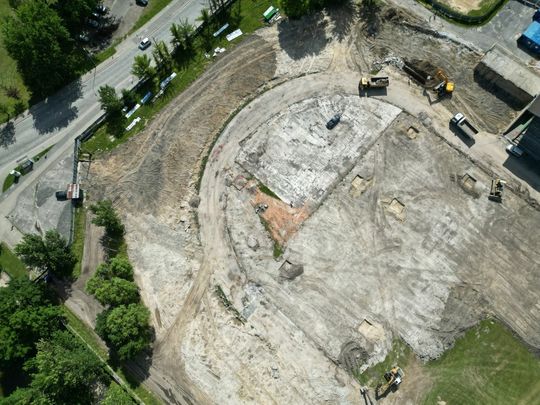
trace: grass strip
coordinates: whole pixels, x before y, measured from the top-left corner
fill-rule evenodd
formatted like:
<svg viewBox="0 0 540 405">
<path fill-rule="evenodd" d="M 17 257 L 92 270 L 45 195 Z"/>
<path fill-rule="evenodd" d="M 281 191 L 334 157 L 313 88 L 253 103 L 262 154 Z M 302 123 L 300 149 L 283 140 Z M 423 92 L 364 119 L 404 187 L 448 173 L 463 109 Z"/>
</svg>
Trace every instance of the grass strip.
<svg viewBox="0 0 540 405">
<path fill-rule="evenodd" d="M 112 45 L 107 48 L 93 56 L 93 59 L 96 65 L 98 65 L 106 60 L 112 56 L 116 53 L 116 49 L 115 45 Z M 93 67 L 90 69 L 89 70 L 93 69 Z"/>
<path fill-rule="evenodd" d="M 15 176 L 11 174 L 8 174 L 4 181 L 2 189 L 2 192 L 5 192 L 7 190 L 14 184 L 15 180 Z M 55 145 L 51 145 L 51 146 L 45 149 L 33 157 L 32 160 L 35 162 L 39 161 L 42 157 L 48 153 L 54 146 Z M 19 164 L 14 170 L 18 171 L 19 172 L 24 176 L 31 172 L 25 173 L 21 172 L 22 168 Z"/>
<path fill-rule="evenodd" d="M 75 221 L 74 234 L 73 241 L 71 247 L 72 252 L 77 260 L 74 266 L 73 271 L 73 277 L 78 278 L 81 273 L 81 269 L 82 261 L 84 250 L 85 236 L 86 224 L 86 209 L 82 206 L 75 208 Z"/>
<path fill-rule="evenodd" d="M 8 273 L 11 278 L 28 278 L 28 272 L 26 266 L 22 262 L 9 248 L 3 241 L 0 245 L 0 265 L 5 272 Z"/>
<path fill-rule="evenodd" d="M 263 184 L 259 184 L 259 190 L 263 193 L 273 198 L 280 200 L 278 196 L 270 189 L 265 185 Z"/>
</svg>

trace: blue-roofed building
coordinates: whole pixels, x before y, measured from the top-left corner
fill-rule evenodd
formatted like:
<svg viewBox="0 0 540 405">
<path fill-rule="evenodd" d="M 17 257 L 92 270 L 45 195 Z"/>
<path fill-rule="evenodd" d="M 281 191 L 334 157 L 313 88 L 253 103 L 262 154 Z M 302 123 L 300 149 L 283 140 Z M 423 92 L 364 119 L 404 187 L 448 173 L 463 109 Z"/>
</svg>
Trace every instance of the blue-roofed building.
<svg viewBox="0 0 540 405">
<path fill-rule="evenodd" d="M 522 46 L 526 47 L 530 51 L 536 54 L 540 54 L 540 22 L 533 21 L 528 27 L 524 33 L 518 38 L 518 43 Z"/>
</svg>

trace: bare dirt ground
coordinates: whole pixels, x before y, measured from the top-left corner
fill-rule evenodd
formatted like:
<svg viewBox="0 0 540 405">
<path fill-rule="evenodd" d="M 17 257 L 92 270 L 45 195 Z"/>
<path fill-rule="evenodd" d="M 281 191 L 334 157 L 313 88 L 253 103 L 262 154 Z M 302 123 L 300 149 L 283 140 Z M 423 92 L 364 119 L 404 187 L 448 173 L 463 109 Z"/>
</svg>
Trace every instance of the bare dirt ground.
<svg viewBox="0 0 540 405">
<path fill-rule="evenodd" d="M 484 0 L 442 0 L 442 3 L 446 4 L 457 11 L 466 14 L 472 10 L 479 9 L 481 4 Z"/>
<path fill-rule="evenodd" d="M 348 364 L 360 370 L 384 358 L 394 336 L 401 336 L 421 357 L 434 358 L 451 345 L 456 336 L 486 313 L 497 313 L 529 344 L 539 346 L 538 276 L 534 273 L 540 262 L 534 244 L 538 237 L 539 213 L 508 190 L 503 206 L 490 203 L 485 197 L 490 177 L 459 149 L 478 157 L 484 148 L 458 145 L 446 125 L 454 110 L 465 111 L 487 130 L 495 132 L 509 122 L 515 112 L 476 84 L 471 72 L 480 55 L 444 39 L 435 39 L 413 27 L 423 23 L 403 12 L 386 11 L 367 24 L 356 10 L 339 10 L 324 18 L 316 16 L 263 29 L 217 61 L 198 81 L 168 106 L 140 135 L 100 160 L 90 171 L 95 198 L 110 197 L 125 219 L 129 251 L 143 299 L 153 314 L 156 342 L 151 364 L 139 365 L 141 378 L 168 403 L 360 403 L 359 385 L 345 369 Z M 276 261 L 272 255 L 273 242 L 254 210 L 252 192 L 234 186 L 234 179 L 246 171 L 236 163 L 250 133 L 267 140 L 283 122 L 294 122 L 295 105 L 323 94 L 339 108 L 347 97 L 358 96 L 359 70 L 368 73 L 375 63 L 389 56 L 407 57 L 413 54 L 443 66 L 457 82 L 456 97 L 436 103 L 392 66 L 383 69 L 393 80 L 388 92 L 355 107 L 359 116 L 370 111 L 369 104 L 384 103 L 405 111 L 386 123 L 357 154 L 339 147 L 331 164 L 345 168 L 336 178 L 326 183 L 318 200 L 308 219 L 290 234 L 283 259 Z M 308 132 L 294 131 L 298 140 L 315 145 L 326 137 L 322 117 L 330 111 L 314 105 L 302 121 L 307 125 L 317 124 Z M 230 115 L 242 105 L 242 111 L 228 124 L 210 155 L 197 200 L 196 187 L 201 160 Z M 465 192 L 458 180 L 466 173 L 474 177 L 481 199 Z M 270 158 L 266 177 L 279 188 L 280 180 Z M 306 151 L 288 139 L 286 154 Z M 488 145 L 498 145 L 496 136 L 485 133 L 480 138 Z M 402 403 L 415 403 L 416 395 L 412 389 Z M 308 166 L 316 173 L 331 172 L 327 167 Z M 417 384 L 420 393 L 427 381 L 421 378 Z"/>
</svg>

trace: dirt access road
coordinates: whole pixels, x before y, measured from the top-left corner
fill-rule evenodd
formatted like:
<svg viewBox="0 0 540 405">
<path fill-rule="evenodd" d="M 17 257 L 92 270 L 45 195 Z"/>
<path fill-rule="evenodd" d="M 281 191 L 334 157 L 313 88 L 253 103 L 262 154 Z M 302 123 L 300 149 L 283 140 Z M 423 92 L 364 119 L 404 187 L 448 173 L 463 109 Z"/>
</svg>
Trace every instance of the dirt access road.
<svg viewBox="0 0 540 405">
<path fill-rule="evenodd" d="M 249 280 L 249 272 L 237 258 L 230 229 L 253 215 L 252 209 L 235 211 L 239 216 L 224 215 L 231 206 L 241 204 L 224 193 L 234 171 L 234 158 L 239 139 L 270 115 L 296 100 L 322 92 L 326 94 L 355 93 L 358 70 L 369 72 L 374 61 L 419 47 L 430 58 L 442 46 L 446 58 L 457 58 L 455 66 L 471 70 L 479 57 L 465 47 L 402 27 L 396 28 L 397 21 L 408 17 L 400 12 L 389 15 L 382 13 L 374 36 L 365 35 L 370 24 L 357 18 L 355 10 L 340 10 L 327 17 L 311 16 L 299 22 L 282 21 L 279 25 L 262 30 L 222 57 L 196 82 L 173 102 L 139 135 L 117 150 L 103 157 L 92 169 L 92 187 L 96 198 L 111 198 L 124 217 L 127 233 L 128 251 L 144 301 L 151 311 L 156 334 L 156 342 L 151 363 L 135 366 L 151 388 L 169 403 L 356 403 L 360 400 L 358 384 L 338 365 L 333 351 L 313 338 L 313 334 L 294 323 L 273 301 L 272 294 Z M 411 85 L 392 68 L 387 68 L 393 84 L 384 99 L 408 110 L 415 116 L 424 110 L 434 126 L 459 148 L 480 158 L 484 149 L 479 145 L 469 148 L 448 132 L 449 107 L 477 112 L 480 117 L 485 112 L 496 117 L 491 126 L 496 129 L 512 117 L 513 112 L 473 83 L 459 88 L 462 96 L 444 102 L 431 104 L 420 88 Z M 216 136 L 234 111 L 256 96 L 231 123 L 212 151 L 201 185 L 199 206 L 196 186 L 201 163 Z M 262 256 L 257 262 L 276 274 L 281 263 L 271 258 L 271 242 L 260 228 L 261 236 L 257 238 Z M 391 340 L 391 334 L 384 335 L 377 356 L 383 356 Z M 216 292 L 218 285 L 232 302 L 232 307 Z M 233 309 L 257 307 L 255 312 L 245 311 L 239 316 Z M 485 133 L 486 142 L 496 145 L 497 137 Z M 404 39 L 396 45 L 395 35 L 401 35 Z M 349 330 L 337 330 L 346 339 Z M 496 105 L 496 114 L 488 109 Z M 414 23 L 423 23 L 412 17 Z"/>
</svg>

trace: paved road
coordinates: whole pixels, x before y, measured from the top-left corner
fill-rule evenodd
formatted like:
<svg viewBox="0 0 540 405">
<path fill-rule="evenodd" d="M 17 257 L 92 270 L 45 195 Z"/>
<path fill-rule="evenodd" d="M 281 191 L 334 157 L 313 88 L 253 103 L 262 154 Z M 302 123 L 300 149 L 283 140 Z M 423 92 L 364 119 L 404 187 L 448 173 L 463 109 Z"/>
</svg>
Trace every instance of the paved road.
<svg viewBox="0 0 540 405">
<path fill-rule="evenodd" d="M 107 84 L 119 89 L 131 87 L 136 79 L 130 72 L 134 56 L 142 52 L 136 47 L 141 37 L 148 37 L 157 40 L 170 41 L 169 27 L 174 22 L 186 19 L 193 24 L 206 4 L 206 0 L 173 0 L 170 4 L 142 28 L 118 45 L 116 54 L 77 81 L 70 84 L 53 96 L 34 106 L 15 122 L 14 133 L 2 126 L 0 130 L 0 177 L 2 180 L 17 165 L 16 161 L 26 156 L 31 157 L 52 144 L 62 144 L 69 142 L 98 117 L 101 113 L 96 93 L 100 86 Z M 23 181 L 28 184 L 30 180 L 27 175 Z M 153 51 L 151 47 L 144 52 L 149 54 Z M 7 215 L 0 207 L 0 213 Z M 12 139 L 12 143 L 5 138 Z"/>
</svg>

